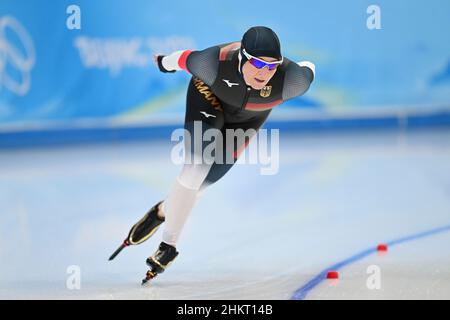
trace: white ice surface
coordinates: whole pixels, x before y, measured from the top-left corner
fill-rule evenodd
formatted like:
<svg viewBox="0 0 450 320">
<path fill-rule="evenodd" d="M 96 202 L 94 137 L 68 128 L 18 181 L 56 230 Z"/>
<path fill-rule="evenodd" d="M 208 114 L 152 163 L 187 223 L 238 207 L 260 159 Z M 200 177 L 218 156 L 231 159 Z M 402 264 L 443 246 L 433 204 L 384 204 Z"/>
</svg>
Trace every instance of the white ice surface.
<svg viewBox="0 0 450 320">
<path fill-rule="evenodd" d="M 262 176 L 257 165 L 237 165 L 221 180 L 207 190 L 189 220 L 178 245 L 179 255 L 171 267 L 147 287 L 140 287 L 140 281 L 146 271 L 145 258 L 152 254 L 161 240 L 161 229 L 143 245 L 126 248 L 112 263 L 106 260 L 125 237 L 130 227 L 157 201 L 164 198 L 180 168 L 170 162 L 171 142 L 127 143 L 0 151 L 0 299 L 289 299 L 295 291 L 324 269 L 376 244 L 450 224 L 450 129 L 435 129 L 406 132 L 384 130 L 333 132 L 288 135 L 281 132 L 280 169 L 278 175 Z M 324 280 L 308 293 L 309 299 L 405 299 L 428 298 L 450 299 L 450 231 L 392 247 L 385 257 L 373 255 L 342 268 L 339 282 L 332 286 Z M 367 265 L 376 264 L 381 268 L 381 290 L 370 290 L 365 286 Z M 67 269 L 71 264 L 81 267 L 81 290 L 66 289 Z"/>
</svg>

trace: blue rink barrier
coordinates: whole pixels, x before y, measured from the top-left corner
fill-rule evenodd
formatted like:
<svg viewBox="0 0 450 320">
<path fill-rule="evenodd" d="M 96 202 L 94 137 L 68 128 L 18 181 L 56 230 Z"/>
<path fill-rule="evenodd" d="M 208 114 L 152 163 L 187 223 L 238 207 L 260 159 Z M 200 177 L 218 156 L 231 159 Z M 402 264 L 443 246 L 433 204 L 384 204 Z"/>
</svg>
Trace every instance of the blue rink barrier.
<svg viewBox="0 0 450 320">
<path fill-rule="evenodd" d="M 64 126 L 43 127 L 31 129 L 0 130 L 0 148 L 35 147 L 93 143 L 116 142 L 137 140 L 170 139 L 172 131 L 182 127 L 182 123 L 158 125 L 153 124 L 126 126 L 109 125 L 97 126 L 79 126 L 71 124 Z M 278 129 L 282 132 L 296 133 L 295 132 L 331 130 L 379 128 L 396 128 L 400 129 L 433 127 L 438 126 L 450 126 L 450 109 L 425 115 L 408 114 L 374 117 L 342 118 L 305 119 L 283 120 L 270 120 L 263 126 L 268 129 Z"/>
</svg>

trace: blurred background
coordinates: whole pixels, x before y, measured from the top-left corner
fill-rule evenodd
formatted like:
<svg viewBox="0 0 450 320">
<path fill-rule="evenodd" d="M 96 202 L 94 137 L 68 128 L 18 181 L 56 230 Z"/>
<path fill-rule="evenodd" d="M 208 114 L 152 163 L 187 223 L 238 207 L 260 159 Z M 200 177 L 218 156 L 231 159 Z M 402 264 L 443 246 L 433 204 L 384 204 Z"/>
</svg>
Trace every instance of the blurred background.
<svg viewBox="0 0 450 320">
<path fill-rule="evenodd" d="M 297 289 L 329 266 L 375 244 L 437 229 L 440 237 L 402 251 L 392 260 L 384 260 L 389 285 L 376 292 L 364 287 L 365 265 L 353 265 L 347 276 L 353 280 L 340 286 L 323 286 L 311 296 L 315 298 L 428 298 L 450 298 L 450 236 L 442 235 L 450 221 L 450 43 L 447 39 L 450 28 L 450 2 L 445 0 L 307 1 L 212 1 L 76 0 L 1 0 L 0 11 L 0 296 L 4 298 L 53 297 L 78 298 L 292 298 Z M 165 196 L 180 169 L 170 162 L 171 131 L 183 125 L 188 73 L 163 74 L 153 65 L 152 56 L 184 49 L 198 50 L 222 43 L 238 41 L 249 27 L 257 25 L 269 26 L 280 36 L 283 55 L 295 61 L 310 60 L 316 65 L 316 77 L 307 94 L 275 107 L 265 127 L 280 129 L 280 174 L 261 178 L 257 168 L 236 167 L 210 190 L 186 229 L 179 260 L 161 282 L 145 293 L 133 285 L 145 271 L 145 258 L 159 242 L 158 233 L 151 246 L 134 248 L 113 265 L 105 260 L 126 235 L 130 226 L 156 201 Z M 66 291 L 66 267 L 74 264 L 82 267 L 86 291 Z M 209 259 L 200 267 L 195 263 L 207 252 Z M 274 262 L 266 264 L 266 252 L 270 251 Z M 231 223 L 239 219 L 240 226 Z"/>
<path fill-rule="evenodd" d="M 257 4 L 231 0 L 220 4 L 214 1 L 155 1 L 133 0 L 125 4 L 121 1 L 78 1 L 80 29 L 68 29 L 75 20 L 71 1 L 5 1 L 1 2 L 0 75 L 0 146 L 36 143 L 115 138 L 144 135 L 149 137 L 170 132 L 164 128 L 178 126 L 184 120 L 185 96 L 189 75 L 185 73 L 161 74 L 150 59 L 153 53 L 169 54 L 176 50 L 188 49 L 199 50 L 218 44 L 240 40 L 246 30 L 253 25 L 268 25 L 277 32 L 281 40 L 284 55 L 295 61 L 310 60 L 316 64 L 317 80 L 306 95 L 289 101 L 273 112 L 270 121 L 289 120 L 294 128 L 341 126 L 400 126 L 449 123 L 450 79 L 450 42 L 445 40 L 445 31 L 450 29 L 448 14 L 450 6 L 447 1 L 377 1 L 380 29 L 368 29 L 374 15 L 370 1 L 349 1 L 344 4 L 330 1 L 283 1 L 279 3 L 261 1 Z M 63 130 L 44 135 L 42 130 Z M 29 132 L 38 129 L 34 136 Z"/>
</svg>

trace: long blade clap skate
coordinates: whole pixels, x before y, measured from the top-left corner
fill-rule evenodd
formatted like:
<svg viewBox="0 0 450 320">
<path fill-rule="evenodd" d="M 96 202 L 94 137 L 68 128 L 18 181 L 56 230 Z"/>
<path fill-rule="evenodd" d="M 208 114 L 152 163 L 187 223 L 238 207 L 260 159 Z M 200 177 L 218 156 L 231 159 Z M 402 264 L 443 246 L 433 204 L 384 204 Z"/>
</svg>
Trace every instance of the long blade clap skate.
<svg viewBox="0 0 450 320">
<path fill-rule="evenodd" d="M 125 247 L 132 245 L 137 245 L 142 243 L 148 239 L 156 232 L 159 227 L 165 220 L 164 218 L 160 218 L 158 215 L 159 206 L 162 202 L 161 200 L 147 212 L 143 218 L 132 227 L 127 237 L 118 249 L 110 256 L 109 261 L 113 260 Z"/>
<path fill-rule="evenodd" d="M 120 247 L 110 256 L 109 261 L 113 260 L 125 247 L 129 246 L 129 243 L 127 238 Z"/>
<path fill-rule="evenodd" d="M 146 284 L 150 280 L 154 278 L 159 274 L 164 272 L 164 271 L 173 261 L 177 256 L 179 252 L 177 252 L 175 247 L 165 243 L 162 241 L 159 247 L 153 256 L 149 257 L 146 261 L 147 265 L 151 268 L 147 271 L 146 276 L 142 281 L 142 285 Z"/>
</svg>

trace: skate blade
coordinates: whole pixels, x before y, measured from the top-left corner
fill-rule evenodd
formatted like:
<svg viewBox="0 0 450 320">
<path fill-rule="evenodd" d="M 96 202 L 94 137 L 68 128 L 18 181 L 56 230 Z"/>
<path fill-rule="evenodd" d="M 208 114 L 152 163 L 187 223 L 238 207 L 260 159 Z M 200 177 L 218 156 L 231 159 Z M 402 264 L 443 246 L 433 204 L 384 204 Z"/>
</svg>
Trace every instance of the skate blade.
<svg viewBox="0 0 450 320">
<path fill-rule="evenodd" d="M 125 240 L 119 248 L 110 256 L 109 261 L 113 260 L 125 247 L 129 246 L 129 244 L 127 240 Z"/>
<path fill-rule="evenodd" d="M 148 271 L 147 272 L 146 277 L 143 279 L 141 285 L 144 285 L 149 282 L 149 281 L 157 276 L 157 273 L 154 272 L 150 270 Z"/>
</svg>

